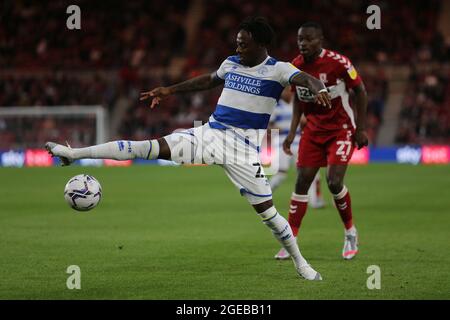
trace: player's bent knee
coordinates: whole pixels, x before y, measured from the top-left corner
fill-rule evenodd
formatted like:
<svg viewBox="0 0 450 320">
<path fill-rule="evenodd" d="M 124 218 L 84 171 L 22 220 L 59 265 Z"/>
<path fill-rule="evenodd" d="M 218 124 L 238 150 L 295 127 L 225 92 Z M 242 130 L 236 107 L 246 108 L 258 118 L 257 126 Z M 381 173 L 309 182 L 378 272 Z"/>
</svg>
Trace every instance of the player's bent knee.
<svg viewBox="0 0 450 320">
<path fill-rule="evenodd" d="M 339 179 L 330 179 L 327 181 L 329 190 L 334 194 L 336 194 L 340 192 L 343 188 L 343 181 L 342 181 Z"/>
<path fill-rule="evenodd" d="M 167 142 L 164 138 L 161 138 L 156 141 L 159 143 L 159 154 L 158 158 L 161 159 L 167 160 L 171 160 L 171 151 L 169 146 Z"/>
<path fill-rule="evenodd" d="M 273 207 L 273 202 L 271 198 L 270 200 L 268 200 L 258 204 L 253 204 L 253 206 L 257 213 L 259 214 L 264 212 L 270 208 Z"/>
</svg>

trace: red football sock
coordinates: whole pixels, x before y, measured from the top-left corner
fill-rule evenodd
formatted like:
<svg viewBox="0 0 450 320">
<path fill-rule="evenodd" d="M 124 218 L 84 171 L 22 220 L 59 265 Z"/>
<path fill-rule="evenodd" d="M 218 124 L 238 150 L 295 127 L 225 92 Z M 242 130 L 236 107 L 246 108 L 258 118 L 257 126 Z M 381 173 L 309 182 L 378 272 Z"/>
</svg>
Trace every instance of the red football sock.
<svg viewBox="0 0 450 320">
<path fill-rule="evenodd" d="M 346 230 L 350 229 L 353 225 L 352 217 L 351 200 L 350 195 L 347 188 L 344 186 L 341 192 L 338 193 L 333 195 L 335 204 L 336 204 L 336 208 L 338 209 L 341 219 L 343 222 L 346 229 Z"/>
<path fill-rule="evenodd" d="M 288 221 L 292 230 L 294 237 L 297 237 L 298 232 L 303 218 L 306 213 L 308 201 L 308 195 L 301 195 L 294 193 L 292 193 L 290 204 L 290 207 Z"/>
</svg>

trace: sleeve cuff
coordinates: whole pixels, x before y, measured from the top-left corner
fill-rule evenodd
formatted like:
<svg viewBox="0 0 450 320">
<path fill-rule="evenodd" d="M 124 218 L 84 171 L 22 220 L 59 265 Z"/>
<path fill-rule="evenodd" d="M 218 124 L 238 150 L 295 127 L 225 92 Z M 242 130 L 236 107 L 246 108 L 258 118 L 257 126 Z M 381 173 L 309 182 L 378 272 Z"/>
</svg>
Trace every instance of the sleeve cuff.
<svg viewBox="0 0 450 320">
<path fill-rule="evenodd" d="M 215 73 L 216 77 L 222 80 L 224 80 L 224 78 L 220 77 L 217 71 Z"/>
<path fill-rule="evenodd" d="M 297 71 L 295 72 L 289 77 L 288 82 L 290 85 L 291 83 L 291 79 L 298 74 L 300 74 L 301 71 Z"/>
</svg>

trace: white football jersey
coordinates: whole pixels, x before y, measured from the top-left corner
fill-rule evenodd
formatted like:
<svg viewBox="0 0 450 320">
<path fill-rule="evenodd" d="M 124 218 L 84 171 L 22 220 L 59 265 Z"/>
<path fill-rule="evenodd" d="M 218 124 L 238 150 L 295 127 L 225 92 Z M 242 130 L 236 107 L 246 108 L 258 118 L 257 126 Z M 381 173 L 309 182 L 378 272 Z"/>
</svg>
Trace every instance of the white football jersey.
<svg viewBox="0 0 450 320">
<path fill-rule="evenodd" d="M 217 76 L 225 81 L 223 90 L 217 104 L 216 109 L 209 120 L 211 128 L 224 129 L 221 124 L 242 129 L 267 129 L 270 117 L 279 99 L 284 88 L 289 85 L 292 78 L 301 71 L 289 63 L 277 61 L 277 60 L 269 56 L 259 65 L 251 67 L 245 66 L 240 63 L 239 56 L 229 56 L 221 65 L 217 72 Z"/>
<path fill-rule="evenodd" d="M 293 114 L 293 109 L 292 103 L 287 102 L 282 99 L 280 99 L 277 104 L 273 113 L 270 120 L 276 128 L 280 129 L 280 135 L 286 135 L 289 131 Z"/>
<path fill-rule="evenodd" d="M 279 129 L 279 135 L 280 137 L 279 142 L 281 146 L 288 134 L 290 129 L 292 116 L 293 116 L 293 102 L 289 103 L 280 98 L 277 104 L 273 113 L 271 116 L 270 121 L 276 129 Z M 298 145 L 300 138 L 301 132 L 298 128 L 295 138 L 293 142 L 294 152 Z"/>
</svg>

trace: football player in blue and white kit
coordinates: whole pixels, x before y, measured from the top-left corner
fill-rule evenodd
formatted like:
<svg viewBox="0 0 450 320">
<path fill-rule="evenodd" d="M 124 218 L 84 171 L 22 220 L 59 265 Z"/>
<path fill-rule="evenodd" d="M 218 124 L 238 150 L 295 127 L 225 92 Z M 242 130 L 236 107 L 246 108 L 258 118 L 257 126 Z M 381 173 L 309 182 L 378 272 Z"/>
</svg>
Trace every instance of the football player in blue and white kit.
<svg viewBox="0 0 450 320">
<path fill-rule="evenodd" d="M 46 148 L 51 154 L 60 158 L 65 165 L 69 164 L 76 159 L 89 158 L 115 159 L 120 160 L 139 158 L 150 159 L 166 159 L 181 163 L 199 163 L 216 164 L 222 166 L 229 178 L 254 208 L 266 226 L 270 228 L 275 237 L 289 253 L 292 258 L 298 274 L 308 280 L 322 280 L 321 275 L 312 268 L 302 256 L 289 224 L 285 218 L 277 212 L 272 201 L 272 191 L 264 173 L 259 156 L 260 143 L 268 125 L 270 117 L 284 87 L 294 84 L 309 88 L 320 106 L 325 108 L 331 106 L 330 98 L 324 84 L 317 79 L 299 70 L 289 63 L 278 61 L 268 55 L 267 47 L 271 44 L 274 34 L 273 30 L 264 18 L 252 17 L 241 23 L 237 37 L 237 55 L 226 58 L 217 71 L 210 74 L 205 74 L 168 87 L 160 87 L 141 94 L 141 100 L 152 99 L 151 108 L 160 103 L 162 99 L 173 94 L 210 89 L 220 85 L 224 87 L 214 112 L 207 123 L 202 126 L 174 133 L 159 139 L 140 141 L 115 141 L 84 148 L 71 148 L 51 142 L 46 142 Z"/>
<path fill-rule="evenodd" d="M 269 126 L 272 129 L 279 129 L 279 143 L 276 153 L 278 157 L 279 164 L 277 173 L 272 176 L 269 181 L 272 191 L 274 191 L 286 180 L 290 166 L 296 162 L 297 158 L 296 156 L 301 136 L 301 131 L 307 119 L 304 116 L 301 120 L 300 128 L 297 132 L 296 136 L 291 146 L 293 156 L 286 154 L 283 150 L 283 143 L 287 136 L 290 129 L 292 116 L 293 116 L 293 98 L 290 88 L 285 88 L 282 93 L 280 98 L 270 119 Z M 310 202 L 310 206 L 314 208 L 320 208 L 324 207 L 324 201 L 320 189 L 320 174 L 318 172 L 309 190 L 308 194 Z"/>
</svg>

